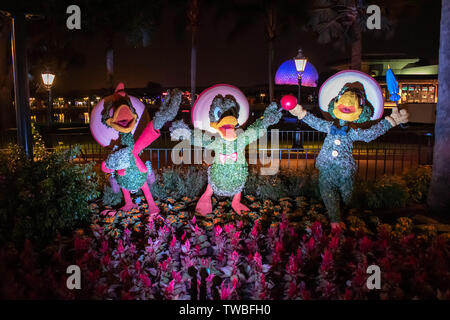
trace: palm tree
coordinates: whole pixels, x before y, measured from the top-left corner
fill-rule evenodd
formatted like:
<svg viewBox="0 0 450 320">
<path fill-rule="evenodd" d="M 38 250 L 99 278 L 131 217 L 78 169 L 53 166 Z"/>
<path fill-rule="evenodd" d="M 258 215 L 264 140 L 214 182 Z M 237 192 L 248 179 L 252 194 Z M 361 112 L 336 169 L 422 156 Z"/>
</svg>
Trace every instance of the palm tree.
<svg viewBox="0 0 450 320">
<path fill-rule="evenodd" d="M 448 215 L 450 208 L 449 186 L 450 184 L 450 151 L 449 147 L 450 141 L 450 44 L 450 1 L 442 0 L 440 31 L 439 66 L 438 75 L 439 90 L 436 114 L 435 133 L 435 139 L 432 177 L 430 191 L 428 197 L 428 204 L 433 212 Z"/>
<path fill-rule="evenodd" d="M 11 35 L 8 19 L 2 15 L 0 15 L 0 132 L 10 127 L 15 127 L 15 114 L 14 107 L 12 103 L 12 82 L 13 84 L 12 76 L 11 53 L 10 39 Z"/>
<path fill-rule="evenodd" d="M 190 71 L 191 93 L 191 108 L 195 102 L 196 90 L 196 82 L 197 60 L 197 48 L 198 44 L 197 42 L 200 23 L 200 0 L 189 0 L 187 14 L 188 21 L 191 32 L 191 62 Z"/>
<path fill-rule="evenodd" d="M 294 18 L 302 20 L 304 13 L 300 1 L 290 0 L 250 0 L 243 3 L 239 1 L 227 1 L 223 3 L 218 17 L 223 19 L 232 16 L 237 21 L 233 29 L 230 34 L 230 38 L 239 35 L 244 30 L 250 26 L 258 23 L 263 22 L 264 32 L 268 46 L 267 62 L 269 95 L 270 102 L 274 100 L 274 61 L 276 41 L 279 34 L 285 30 L 289 24 L 290 18 Z"/>
<path fill-rule="evenodd" d="M 106 80 L 108 88 L 113 88 L 114 84 L 114 42 L 119 34 L 124 35 L 130 44 L 136 47 L 141 46 L 145 47 L 150 44 L 151 36 L 159 20 L 159 16 L 161 11 L 161 0 L 155 0 L 150 1 L 146 0 L 123 1 L 119 0 L 84 0 L 82 7 L 83 16 L 82 21 L 82 30 L 90 34 L 93 33 L 106 40 L 105 62 L 106 60 Z"/>
<path fill-rule="evenodd" d="M 335 46 L 344 50 L 349 47 L 351 51 L 351 69 L 361 70 L 362 44 L 362 33 L 367 30 L 366 23 L 368 16 L 366 12 L 368 4 L 361 0 L 313 0 L 310 18 L 308 26 L 318 34 L 318 43 L 325 44 L 333 42 Z M 383 10 L 381 17 L 381 25 L 382 29 L 389 29 L 389 24 L 386 18 L 386 14 Z M 387 4 L 385 1 L 373 1 L 369 4 L 384 4 L 379 7 L 384 9 Z"/>
</svg>

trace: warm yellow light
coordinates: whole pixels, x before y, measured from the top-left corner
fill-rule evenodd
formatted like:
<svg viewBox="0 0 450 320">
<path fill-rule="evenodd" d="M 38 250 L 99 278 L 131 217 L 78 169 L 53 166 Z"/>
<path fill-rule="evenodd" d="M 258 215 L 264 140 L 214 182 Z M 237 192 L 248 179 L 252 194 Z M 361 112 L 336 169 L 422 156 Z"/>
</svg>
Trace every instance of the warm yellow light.
<svg viewBox="0 0 450 320">
<path fill-rule="evenodd" d="M 306 56 L 305 58 L 302 52 L 302 49 L 299 49 L 298 52 L 297 56 L 294 59 L 297 72 L 300 73 L 304 71 L 306 66 L 307 60 Z"/>
<path fill-rule="evenodd" d="M 55 75 L 50 73 L 43 73 L 42 75 L 42 79 L 45 86 L 49 87 L 52 86 L 53 83 L 55 78 Z"/>
</svg>

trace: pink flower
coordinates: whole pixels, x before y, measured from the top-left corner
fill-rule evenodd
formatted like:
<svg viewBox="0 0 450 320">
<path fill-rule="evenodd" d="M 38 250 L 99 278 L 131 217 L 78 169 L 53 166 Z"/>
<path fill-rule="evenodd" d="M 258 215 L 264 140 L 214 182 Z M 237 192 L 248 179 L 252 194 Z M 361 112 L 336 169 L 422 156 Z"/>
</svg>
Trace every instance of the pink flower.
<svg viewBox="0 0 450 320">
<path fill-rule="evenodd" d="M 101 246 L 100 252 L 102 253 L 106 253 L 108 250 L 108 242 L 107 240 L 103 240 Z"/>
<path fill-rule="evenodd" d="M 165 294 L 169 296 L 173 293 L 175 282 L 174 280 L 171 280 L 165 290 Z"/>
<path fill-rule="evenodd" d="M 190 249 L 191 246 L 188 238 L 183 245 L 182 247 L 182 251 L 185 253 L 188 253 Z"/>
<path fill-rule="evenodd" d="M 74 240 L 74 244 L 75 250 L 80 250 L 80 251 L 88 249 L 87 248 L 87 240 L 81 238 L 77 236 L 76 236 Z"/>
<path fill-rule="evenodd" d="M 120 272 L 119 276 L 121 281 L 125 281 L 129 276 L 128 268 L 126 267 Z"/>
<path fill-rule="evenodd" d="M 275 251 L 276 253 L 280 253 L 284 250 L 283 243 L 281 241 L 277 241 L 275 244 Z"/>
<path fill-rule="evenodd" d="M 235 249 L 231 254 L 231 259 L 233 262 L 233 264 L 236 264 L 237 263 L 239 259 L 239 255 L 236 251 Z"/>
<path fill-rule="evenodd" d="M 214 229 L 215 229 L 215 233 L 216 237 L 220 236 L 221 232 L 222 234 L 222 229 L 220 225 L 216 225 Z"/>
<path fill-rule="evenodd" d="M 288 294 L 289 298 L 291 299 L 295 298 L 297 290 L 297 286 L 295 281 L 291 281 L 289 285 Z"/>
<path fill-rule="evenodd" d="M 325 249 L 324 253 L 322 256 L 321 270 L 324 272 L 328 272 L 331 267 L 333 263 L 333 257 L 331 251 L 327 249 Z"/>
<path fill-rule="evenodd" d="M 302 259 L 302 252 L 300 248 L 298 248 L 296 252 L 296 259 L 297 265 L 301 265 L 303 260 Z"/>
<path fill-rule="evenodd" d="M 322 226 L 320 222 L 319 221 L 315 221 L 311 227 L 312 232 L 315 239 L 319 239 L 322 235 Z"/>
<path fill-rule="evenodd" d="M 373 244 L 371 240 L 365 236 L 359 241 L 359 245 L 360 249 L 363 254 L 367 254 L 371 249 Z"/>
<path fill-rule="evenodd" d="M 127 227 L 124 231 L 124 233 L 126 236 L 130 236 L 131 232 Z"/>
<path fill-rule="evenodd" d="M 140 260 L 136 261 L 135 268 L 137 272 L 140 272 L 141 268 L 141 265 L 139 261 Z"/>
<path fill-rule="evenodd" d="M 238 284 L 238 280 L 237 277 L 233 277 L 232 280 L 233 289 L 236 289 Z"/>
<path fill-rule="evenodd" d="M 265 276 L 262 272 L 260 276 L 260 280 L 261 286 L 262 286 L 264 287 L 266 282 L 265 280 Z"/>
<path fill-rule="evenodd" d="M 174 271 L 172 271 L 172 276 L 176 283 L 177 281 L 177 283 L 181 282 L 181 273 Z"/>
<path fill-rule="evenodd" d="M 170 243 L 170 248 L 172 248 L 176 245 L 176 241 L 177 241 L 174 235 L 173 235 L 172 239 Z"/>
<path fill-rule="evenodd" d="M 256 238 L 258 236 L 259 230 L 259 225 L 258 221 L 255 221 L 254 225 L 251 232 L 251 235 Z"/>
<path fill-rule="evenodd" d="M 185 238 L 186 236 L 186 232 L 185 230 L 182 236 L 181 237 L 182 242 Z"/>
<path fill-rule="evenodd" d="M 334 235 L 331 239 L 329 243 L 329 249 L 333 250 L 337 249 L 337 248 L 339 245 L 339 237 L 338 235 Z"/>
<path fill-rule="evenodd" d="M 194 226 L 196 223 L 196 218 L 194 215 L 191 221 Z"/>
<path fill-rule="evenodd" d="M 121 238 L 118 243 L 118 247 L 117 250 L 119 253 L 120 254 L 124 252 L 124 248 Z"/>
<path fill-rule="evenodd" d="M 226 287 L 224 282 L 222 282 L 220 289 L 220 294 L 221 300 L 225 300 L 229 299 L 232 292 L 232 288 L 231 288 L 227 285 Z"/>
<path fill-rule="evenodd" d="M 307 248 L 310 253 L 314 248 L 315 246 L 315 242 L 314 237 L 310 237 L 309 241 L 307 243 Z"/>
<path fill-rule="evenodd" d="M 297 273 L 298 267 L 296 263 L 296 256 L 295 258 L 294 254 L 291 254 L 290 258 L 289 256 L 289 261 L 286 267 L 287 270 L 289 274 L 293 275 Z"/>
<path fill-rule="evenodd" d="M 232 233 L 230 232 L 234 231 L 234 225 L 233 225 L 230 223 L 226 225 L 225 224 L 224 229 L 226 233 Z"/>
<path fill-rule="evenodd" d="M 102 260 L 102 264 L 105 266 L 108 266 L 111 260 L 109 256 L 110 255 L 105 255 Z"/>
<path fill-rule="evenodd" d="M 143 287 L 147 287 L 147 288 L 151 286 L 151 282 L 148 276 L 144 273 L 142 274 L 139 275 L 139 276 L 141 280 L 143 285 L 145 286 Z"/>
</svg>

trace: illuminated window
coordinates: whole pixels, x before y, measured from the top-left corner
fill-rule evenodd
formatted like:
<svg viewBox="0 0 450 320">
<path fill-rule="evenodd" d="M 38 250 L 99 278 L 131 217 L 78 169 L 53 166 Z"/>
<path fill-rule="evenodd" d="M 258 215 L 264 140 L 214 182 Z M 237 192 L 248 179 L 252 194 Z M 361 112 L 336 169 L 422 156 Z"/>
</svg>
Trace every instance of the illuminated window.
<svg viewBox="0 0 450 320">
<path fill-rule="evenodd" d="M 403 84 L 401 88 L 401 103 L 435 103 L 435 85 L 427 85 L 407 84 Z"/>
<path fill-rule="evenodd" d="M 36 122 L 36 117 L 37 116 L 33 115 L 32 114 L 31 119 L 32 122 Z"/>
<path fill-rule="evenodd" d="M 57 121 L 60 123 L 64 123 L 64 114 L 56 114 Z"/>
<path fill-rule="evenodd" d="M 84 112 L 83 116 L 84 114 L 84 123 L 87 124 L 89 123 L 89 113 L 88 112 Z"/>
</svg>

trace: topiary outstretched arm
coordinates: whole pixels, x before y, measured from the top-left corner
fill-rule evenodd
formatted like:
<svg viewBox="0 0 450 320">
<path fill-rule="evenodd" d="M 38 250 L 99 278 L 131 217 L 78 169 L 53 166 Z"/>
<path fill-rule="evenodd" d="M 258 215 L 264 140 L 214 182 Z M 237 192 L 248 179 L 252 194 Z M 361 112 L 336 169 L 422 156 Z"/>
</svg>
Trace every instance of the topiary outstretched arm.
<svg viewBox="0 0 450 320">
<path fill-rule="evenodd" d="M 172 89 L 174 90 L 169 90 L 168 94 L 164 100 L 159 110 L 157 111 L 153 120 L 153 125 L 156 130 L 158 130 L 162 128 L 166 122 L 171 121 L 174 119 L 178 112 L 181 101 L 182 95 L 181 91 L 177 89 Z"/>
<path fill-rule="evenodd" d="M 262 118 L 256 120 L 253 124 L 249 126 L 245 132 L 238 136 L 238 141 L 246 145 L 252 143 L 257 140 L 263 136 L 267 133 L 267 128 L 272 125 L 278 123 L 281 118 L 282 114 L 278 109 L 276 102 L 272 102 L 265 110 Z"/>
</svg>

